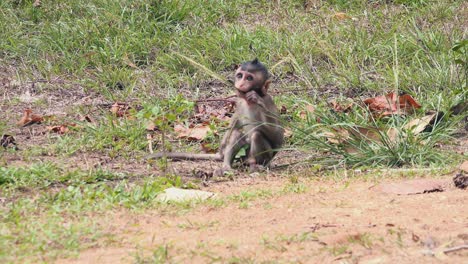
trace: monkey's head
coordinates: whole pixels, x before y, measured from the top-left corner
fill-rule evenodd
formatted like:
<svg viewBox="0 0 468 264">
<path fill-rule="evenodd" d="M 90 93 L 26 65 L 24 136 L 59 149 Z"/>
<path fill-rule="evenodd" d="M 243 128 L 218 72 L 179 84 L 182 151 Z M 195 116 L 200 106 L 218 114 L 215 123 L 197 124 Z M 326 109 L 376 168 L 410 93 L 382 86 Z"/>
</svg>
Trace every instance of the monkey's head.
<svg viewBox="0 0 468 264">
<path fill-rule="evenodd" d="M 244 63 L 236 70 L 235 77 L 235 87 L 240 94 L 244 94 L 253 90 L 257 92 L 261 96 L 266 95 L 270 84 L 269 75 L 267 68 L 255 58 L 253 61 L 249 61 Z"/>
</svg>

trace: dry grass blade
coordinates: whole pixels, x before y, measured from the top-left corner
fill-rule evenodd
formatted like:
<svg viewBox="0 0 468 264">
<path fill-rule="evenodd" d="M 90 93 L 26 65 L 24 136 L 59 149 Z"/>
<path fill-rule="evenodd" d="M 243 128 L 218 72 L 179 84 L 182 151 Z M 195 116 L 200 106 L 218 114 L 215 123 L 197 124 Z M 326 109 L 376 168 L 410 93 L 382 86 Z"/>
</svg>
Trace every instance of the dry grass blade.
<svg viewBox="0 0 468 264">
<path fill-rule="evenodd" d="M 226 85 L 232 85 L 227 79 L 211 70 L 205 66 L 184 55 L 177 52 L 173 51 L 173 53 L 182 58 L 186 60 L 196 67 L 202 70 L 207 74 L 212 77 L 222 82 Z"/>
</svg>

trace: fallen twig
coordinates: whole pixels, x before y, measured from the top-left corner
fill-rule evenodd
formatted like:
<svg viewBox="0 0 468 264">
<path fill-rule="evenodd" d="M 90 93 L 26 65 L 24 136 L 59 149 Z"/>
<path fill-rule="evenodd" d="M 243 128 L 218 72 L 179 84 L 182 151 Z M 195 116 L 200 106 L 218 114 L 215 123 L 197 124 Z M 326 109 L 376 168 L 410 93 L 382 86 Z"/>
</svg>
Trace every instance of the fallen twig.
<svg viewBox="0 0 468 264">
<path fill-rule="evenodd" d="M 445 253 L 445 254 L 461 250 L 468 249 L 468 244 L 463 244 L 465 245 L 461 245 L 445 249 L 444 251 L 443 249 L 443 253 Z"/>
<path fill-rule="evenodd" d="M 216 101 L 225 101 L 230 102 L 235 101 L 230 98 L 238 97 L 236 95 L 232 95 L 224 98 L 220 98 L 216 99 L 218 98 L 206 99 L 200 99 L 195 101 L 195 103 L 211 102 Z"/>
</svg>

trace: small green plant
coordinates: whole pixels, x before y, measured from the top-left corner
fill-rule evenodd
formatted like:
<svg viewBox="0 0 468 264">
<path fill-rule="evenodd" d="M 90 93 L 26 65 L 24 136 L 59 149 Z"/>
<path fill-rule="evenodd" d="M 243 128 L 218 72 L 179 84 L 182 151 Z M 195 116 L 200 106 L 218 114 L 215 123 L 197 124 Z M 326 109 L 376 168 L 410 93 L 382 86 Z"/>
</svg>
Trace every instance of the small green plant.
<svg viewBox="0 0 468 264">
<path fill-rule="evenodd" d="M 297 183 L 295 184 L 288 184 L 284 186 L 282 192 L 285 193 L 305 193 L 308 189 L 306 185 L 302 183 Z"/>
<path fill-rule="evenodd" d="M 370 233 L 363 233 L 362 234 L 351 236 L 348 238 L 348 242 L 358 244 L 368 249 L 369 249 L 372 247 L 373 243 L 372 241 L 373 239 Z"/>
<path fill-rule="evenodd" d="M 330 253 L 334 256 L 338 256 L 343 254 L 347 252 L 348 250 L 348 246 L 346 245 L 339 245 L 337 246 L 336 246 L 329 248 Z"/>
<path fill-rule="evenodd" d="M 302 232 L 304 233 L 300 233 L 289 236 L 280 236 L 276 239 L 279 241 L 286 242 L 287 244 L 294 243 L 299 243 L 307 241 L 317 241 L 318 239 L 317 234 L 316 234 L 312 232 Z"/>
<path fill-rule="evenodd" d="M 159 245 L 161 246 L 157 246 L 152 252 L 152 254 L 150 257 L 146 257 L 139 253 L 138 252 L 135 256 L 135 262 L 140 264 L 153 263 L 158 264 L 167 263 L 171 261 L 171 257 L 169 255 L 169 251 L 171 247 L 168 245 Z"/>
</svg>

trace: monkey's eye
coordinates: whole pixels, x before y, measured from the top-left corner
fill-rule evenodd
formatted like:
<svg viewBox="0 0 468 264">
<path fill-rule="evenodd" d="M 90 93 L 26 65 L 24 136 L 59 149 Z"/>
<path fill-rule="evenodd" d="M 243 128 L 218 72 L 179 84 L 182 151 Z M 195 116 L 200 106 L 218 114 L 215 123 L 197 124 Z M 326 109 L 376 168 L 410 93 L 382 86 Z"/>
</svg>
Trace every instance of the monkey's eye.
<svg viewBox="0 0 468 264">
<path fill-rule="evenodd" d="M 248 76 L 247 79 L 248 81 L 252 81 L 254 79 L 253 76 Z"/>
<path fill-rule="evenodd" d="M 236 76 L 236 78 L 242 79 L 241 78 L 243 77 L 242 73 L 238 73 Z"/>
</svg>

